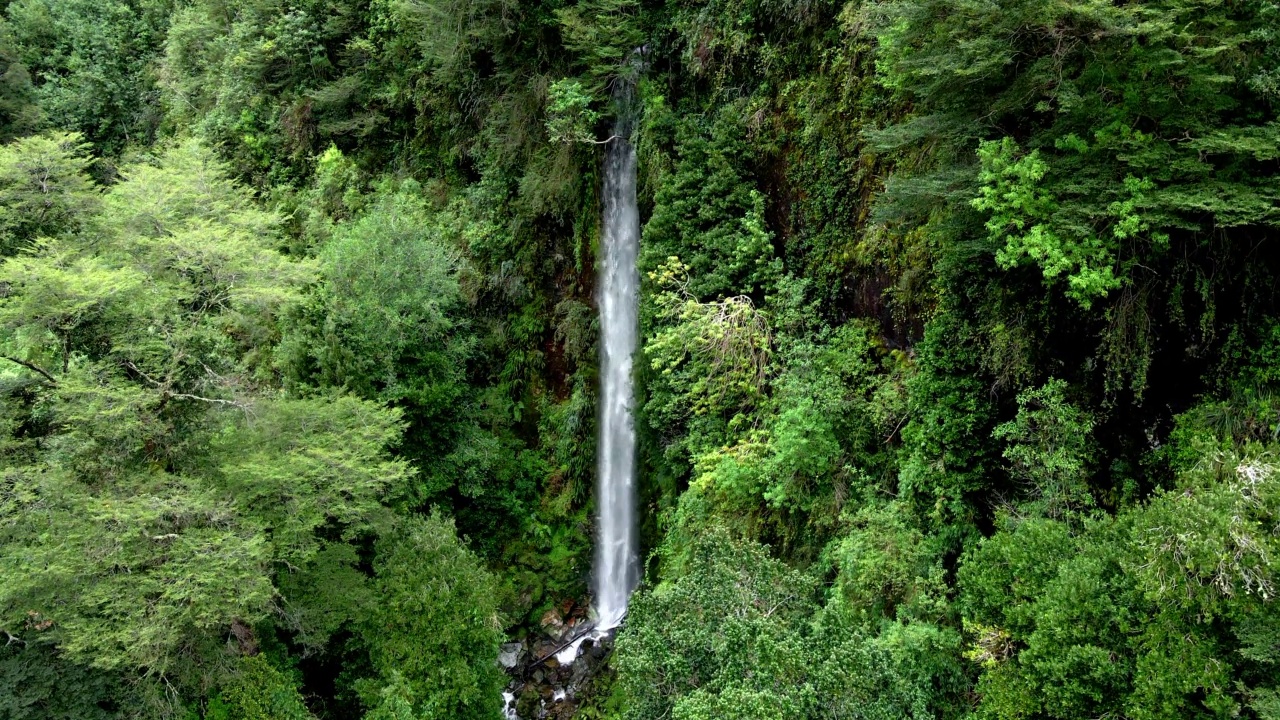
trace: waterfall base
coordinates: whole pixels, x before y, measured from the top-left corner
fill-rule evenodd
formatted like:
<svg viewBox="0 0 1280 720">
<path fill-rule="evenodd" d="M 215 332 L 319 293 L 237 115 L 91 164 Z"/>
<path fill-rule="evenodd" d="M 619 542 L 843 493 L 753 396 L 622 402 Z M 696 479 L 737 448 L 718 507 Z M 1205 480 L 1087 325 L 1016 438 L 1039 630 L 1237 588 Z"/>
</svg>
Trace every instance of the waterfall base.
<svg viewBox="0 0 1280 720">
<path fill-rule="evenodd" d="M 596 678 L 603 672 L 608 672 L 607 660 L 612 650 L 614 630 L 597 630 L 583 606 L 575 606 L 563 615 L 556 609 L 544 615 L 543 632 L 526 638 L 523 642 L 504 645 L 499 658 L 511 678 L 503 693 L 503 712 L 505 720 L 566 720 L 576 716 L 580 708 L 591 705 L 596 697 Z"/>
</svg>

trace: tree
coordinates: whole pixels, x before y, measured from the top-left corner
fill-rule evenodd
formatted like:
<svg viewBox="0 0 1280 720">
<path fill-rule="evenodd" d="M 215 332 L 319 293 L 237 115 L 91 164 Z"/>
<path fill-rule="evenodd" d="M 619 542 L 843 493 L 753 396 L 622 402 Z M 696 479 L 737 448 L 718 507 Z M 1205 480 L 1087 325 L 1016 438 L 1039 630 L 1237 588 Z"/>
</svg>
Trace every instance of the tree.
<svg viewBox="0 0 1280 720">
<path fill-rule="evenodd" d="M 78 134 L 56 133 L 23 138 L 0 147 L 0 257 L 33 250 L 39 239 L 65 237 L 75 233 L 98 207 L 99 197 L 86 172 L 93 162 L 89 155 L 90 147 Z"/>
<path fill-rule="evenodd" d="M 766 720 L 777 718 L 918 718 L 948 716 L 952 696 L 964 687 L 955 659 L 956 633 L 925 623 L 891 623 L 870 634 L 840 600 L 819 611 L 814 605 L 814 580 L 770 557 L 763 546 L 733 538 L 723 526 L 702 527 L 689 546 L 677 547 L 670 541 L 663 547 L 669 579 L 633 598 L 627 621 L 617 640 L 616 657 L 624 714 L 626 718 L 669 717 L 702 720 L 728 716 Z"/>
<path fill-rule="evenodd" d="M 12 30 L 6 23 L 0 22 L 0 142 L 6 142 L 35 129 L 39 121 L 39 109 L 35 102 L 35 95 L 28 69 L 23 65 L 14 41 Z"/>
<path fill-rule="evenodd" d="M 6 27 L 12 37 L 18 57 L 30 75 L 43 119 L 56 128 L 81 133 L 101 151 L 116 155 L 131 143 L 142 144 L 150 142 L 162 115 L 156 91 L 153 64 L 162 45 L 173 3 L 169 0 L 20 0 L 5 5 Z"/>
<path fill-rule="evenodd" d="M 0 341 L 10 362 L 4 377 L 6 479 L 0 493 L 0 553 L 8 570 L 0 582 L 0 626 L 24 642 L 54 645 L 69 660 L 130 675 L 139 674 L 190 693 L 217 678 L 226 652 L 254 653 L 254 626 L 272 616 L 278 575 L 308 565 L 329 539 L 351 540 L 375 532 L 385 517 L 384 501 L 404 491 L 411 470 L 386 454 L 403 430 L 397 412 L 350 396 L 331 395 L 307 399 L 285 397 L 270 386 L 269 361 L 277 317 L 294 301 L 310 270 L 273 250 L 275 218 L 257 209 L 203 147 L 188 142 L 166 151 L 155 163 L 123 169 L 125 180 L 105 195 L 102 211 L 88 219 L 96 231 L 47 241 L 34 253 L 9 259 L 0 269 L 10 291 L 0 302 Z M 153 696 L 163 707 L 177 698 Z"/>
<path fill-rule="evenodd" d="M 213 699 L 204 715 L 205 720 L 313 720 L 314 716 L 306 708 L 292 678 L 275 668 L 260 654 L 239 659 L 237 669 L 230 681 L 226 682 L 218 695 Z"/>
<path fill-rule="evenodd" d="M 1009 444 L 1003 454 L 1011 465 L 1010 476 L 1026 484 L 1026 491 L 1032 500 L 1031 507 L 1049 517 L 1060 518 L 1071 513 L 1085 511 L 1094 505 L 1088 482 L 1093 422 L 1065 398 L 1066 384 L 1058 380 L 1051 380 L 1040 388 L 1024 391 L 1018 395 L 1019 410 L 1014 420 L 996 427 L 992 436 Z"/>
<path fill-rule="evenodd" d="M 404 687 L 406 692 L 390 690 L 379 707 L 388 712 L 395 697 L 406 697 L 423 719 L 466 718 L 490 720 L 500 716 L 501 672 L 494 660 L 502 637 L 496 582 L 478 560 L 458 542 L 452 522 L 436 515 L 403 518 L 394 532 L 383 535 L 377 544 L 374 591 L 379 600 L 364 620 L 362 633 L 374 667 L 387 688 Z M 371 694 L 368 705 L 376 705 Z"/>
</svg>

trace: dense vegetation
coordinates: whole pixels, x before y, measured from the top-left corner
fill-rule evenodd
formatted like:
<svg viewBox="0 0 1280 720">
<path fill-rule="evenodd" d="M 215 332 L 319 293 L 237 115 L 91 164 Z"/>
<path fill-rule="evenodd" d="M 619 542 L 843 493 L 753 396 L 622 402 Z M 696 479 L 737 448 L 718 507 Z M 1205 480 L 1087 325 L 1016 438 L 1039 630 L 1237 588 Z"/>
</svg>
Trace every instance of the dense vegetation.
<svg viewBox="0 0 1280 720">
<path fill-rule="evenodd" d="M 410 720 L 500 717 L 498 643 L 535 628 L 545 609 L 587 593 L 591 540 L 597 330 L 593 297 L 602 145 L 615 119 L 614 91 L 634 81 L 642 211 L 642 356 L 637 360 L 645 578 L 586 717 L 692 720 L 719 718 L 1280 718 L 1280 253 L 1269 244 L 1280 229 L 1280 3 L 1273 0 L 537 0 L 6 0 L 0 4 L 0 605 L 0 719 Z"/>
</svg>

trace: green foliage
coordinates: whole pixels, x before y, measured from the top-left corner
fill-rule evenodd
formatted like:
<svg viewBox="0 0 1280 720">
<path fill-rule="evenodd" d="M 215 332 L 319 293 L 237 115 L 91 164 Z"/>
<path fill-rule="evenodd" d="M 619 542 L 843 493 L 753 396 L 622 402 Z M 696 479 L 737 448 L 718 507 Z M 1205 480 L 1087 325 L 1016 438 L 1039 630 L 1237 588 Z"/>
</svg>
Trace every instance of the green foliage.
<svg viewBox="0 0 1280 720">
<path fill-rule="evenodd" d="M 983 668 L 977 690 L 983 697 L 980 716 L 1001 718 L 1040 717 L 1067 718 L 1121 713 L 1138 718 L 1233 717 L 1251 702 L 1264 712 L 1275 656 L 1270 643 L 1257 647 L 1255 629 L 1276 627 L 1272 572 L 1261 559 L 1272 554 L 1274 539 L 1257 530 L 1274 522 L 1274 470 L 1265 460 L 1220 458 L 1221 462 L 1184 478 L 1183 490 L 1159 494 L 1147 505 L 1086 523 L 1080 532 L 1060 521 L 1042 518 L 1004 519 L 999 531 L 970 552 L 960 570 L 961 604 L 974 643 L 967 655 Z"/>
<path fill-rule="evenodd" d="M 322 542 L 320 547 L 306 564 L 277 575 L 277 587 L 283 611 L 278 625 L 291 634 L 293 642 L 309 653 L 318 653 L 330 650 L 334 637 L 354 624 L 375 601 L 367 575 L 363 572 L 357 547 L 345 542 Z"/>
<path fill-rule="evenodd" d="M 1200 327 L 1199 342 L 1215 343 L 1216 297 L 1233 294 L 1251 268 L 1241 262 L 1252 237 L 1275 224 L 1273 175 L 1264 165 L 1275 130 L 1267 81 L 1275 61 L 1270 41 L 1276 8 L 1269 2 L 1246 3 L 1239 8 L 1172 1 L 1119 6 L 1091 3 L 988 3 L 944 0 L 937 2 L 891 1 L 868 4 L 859 17 L 875 31 L 881 50 L 877 60 L 882 80 L 913 104 L 912 115 L 873 134 L 880 148 L 927 147 L 888 183 L 883 215 L 903 217 L 929 237 L 941 256 L 971 257 L 975 250 L 965 236 L 981 210 L 997 268 L 1008 271 L 1028 263 L 1082 307 L 1064 314 L 1106 324 L 1095 360 L 1111 367 L 1110 390 L 1126 382 L 1140 394 L 1147 380 L 1153 349 L 1141 317 L 1161 314 L 1152 308 L 1168 305 L 1170 326 Z M 1019 274 L 995 276 L 1005 288 L 1017 288 Z M 966 156 L 976 150 L 981 162 L 974 166 Z"/>
<path fill-rule="evenodd" d="M 467 528 L 486 538 L 486 552 L 497 549 L 496 524 L 522 522 L 534 483 L 545 472 L 541 463 L 520 451 L 520 446 L 502 432 L 511 417 L 494 417 L 501 410 L 487 406 L 494 400 L 475 385 L 484 380 L 467 367 L 484 358 L 472 328 L 463 283 L 473 270 L 455 247 L 471 230 L 456 208 L 428 208 L 415 181 L 380 186 L 372 195 L 343 201 L 343 206 L 362 208 L 356 218 L 330 225 L 328 242 L 319 250 L 321 281 L 290 320 L 279 358 L 289 383 L 310 394 L 336 387 L 399 408 L 408 426 L 401 453 L 423 469 L 410 500 L 421 505 L 460 495 L 470 500 L 462 518 Z"/>
<path fill-rule="evenodd" d="M 1048 222 L 1056 209 L 1056 204 L 1050 195 L 1035 185 L 1045 177 L 1048 167 L 1036 151 L 1015 159 L 1016 145 L 1009 137 L 1000 142 L 988 141 L 979 144 L 978 154 L 982 162 L 979 196 L 972 201 L 973 207 L 991 214 L 986 224 L 992 240 L 1004 245 L 996 254 L 997 263 L 1005 269 L 1014 268 L 1024 256 L 1040 266 L 1046 279 L 1051 280 L 1065 273 L 1069 286 L 1067 295 L 1088 307 L 1094 297 L 1104 296 L 1119 285 L 1113 273 L 1114 249 L 1094 236 L 1071 242 L 1055 234 Z M 1140 225 L 1141 221 L 1134 217 L 1127 224 Z"/>
<path fill-rule="evenodd" d="M 235 6 L 213 0 L 187 4 L 173 13 L 161 71 L 168 130 L 198 134 L 244 179 L 281 204 L 291 253 L 319 256 L 323 279 L 289 317 L 275 365 L 290 390 L 308 395 L 341 388 L 398 408 L 409 425 L 399 453 L 419 468 L 418 481 L 401 506 L 405 510 L 452 504 L 455 518 L 483 555 L 523 577 L 546 570 L 556 592 L 581 590 L 587 538 L 577 525 L 587 499 L 592 454 L 569 446 L 590 439 L 589 395 L 569 389 L 592 387 L 593 336 L 581 326 L 589 310 L 591 249 L 597 227 L 595 151 L 547 141 L 548 84 L 555 78 L 579 78 L 583 94 L 600 99 L 619 63 L 585 49 L 583 38 L 636 35 L 636 19 L 629 3 L 580 3 L 570 7 L 508 2 L 257 2 Z M 561 468 L 571 465 L 576 477 L 567 496 Z M 552 319 L 564 307 L 580 311 Z"/>
<path fill-rule="evenodd" d="M 391 683 L 381 690 L 377 706 L 364 716 L 364 720 L 418 720 L 421 716 L 414 712 L 412 691 L 408 684 L 400 674 L 393 671 Z"/>
<path fill-rule="evenodd" d="M 551 84 L 548 89 L 547 118 L 546 125 L 549 138 L 554 142 L 566 143 L 579 142 L 596 142 L 592 130 L 599 119 L 599 113 L 589 108 L 592 100 L 579 81 L 571 79 L 562 79 Z"/>
<path fill-rule="evenodd" d="M 223 151 L 239 175 L 260 182 L 297 182 L 309 159 L 331 144 L 369 136 L 388 123 L 383 109 L 399 96 L 394 77 L 378 76 L 368 10 L 357 12 L 354 3 L 315 3 L 289 4 L 272 0 L 235 6 L 213 0 L 187 4 L 173 13 L 162 60 L 163 98 L 169 126 L 192 128 Z"/>
<path fill-rule="evenodd" d="M 645 353 L 657 377 L 651 386 L 651 396 L 645 412 L 653 426 L 670 430 L 688 425 L 712 425 L 703 432 L 715 433 L 717 426 L 741 424 L 762 399 L 772 351 L 772 332 L 767 320 L 749 297 L 740 295 L 713 302 L 699 302 L 691 290 L 690 268 L 678 258 L 673 258 L 650 274 L 650 280 L 663 290 L 652 301 L 662 325 L 646 342 Z"/>
<path fill-rule="evenodd" d="M 1225 598 L 1247 601 L 1252 595 L 1265 601 L 1275 596 L 1275 576 L 1268 559 L 1274 555 L 1276 540 L 1268 528 L 1280 508 L 1280 481 L 1269 457 L 1235 458 L 1229 456 L 1205 459 L 1214 464 L 1191 476 L 1182 493 L 1158 493 L 1142 512 L 1135 533 L 1135 543 L 1152 561 L 1137 568 L 1142 588 L 1153 600 L 1174 603 L 1212 617 L 1215 606 Z"/>
<path fill-rule="evenodd" d="M 434 514 L 425 518 L 408 518 L 378 541 L 374 588 L 379 601 L 364 619 L 362 632 L 374 667 L 389 688 L 404 687 L 404 691 L 385 692 L 376 712 L 391 713 L 396 696 L 414 704 L 420 718 L 498 718 L 502 675 L 494 660 L 502 637 L 496 584 L 478 560 L 458 542 L 452 523 Z"/>
<path fill-rule="evenodd" d="M 6 4 L 5 19 L 20 61 L 34 84 L 36 100 L 45 119 L 55 127 L 80 133 L 106 153 L 118 153 L 131 143 L 148 143 L 160 121 L 153 64 L 163 43 L 173 3 L 169 0 L 21 0 Z"/>
<path fill-rule="evenodd" d="M 812 581 L 769 558 L 763 547 L 733 541 L 722 528 L 701 528 L 701 535 L 681 560 L 680 576 L 634 599 L 626 630 L 618 637 L 617 664 L 626 701 L 625 717 L 643 718 L 667 715 L 704 718 L 722 701 L 743 700 L 746 704 L 736 709 L 740 717 L 773 717 L 784 708 L 798 710 L 806 692 L 800 681 L 806 669 L 794 624 L 812 609 Z"/>
<path fill-rule="evenodd" d="M 987 666 L 976 690 L 984 696 L 983 712 L 990 717 L 1077 717 L 1104 714 L 1124 692 L 1133 669 L 1132 657 L 1126 649 L 1127 632 L 1142 606 L 1134 607 L 1133 587 L 1125 580 L 1116 553 L 1120 548 L 1103 534 L 1092 543 L 1072 538 L 1066 526 L 1053 520 L 1027 520 L 983 542 L 962 568 L 960 581 L 976 640 L 970 657 Z"/>
<path fill-rule="evenodd" d="M 866 506 L 851 513 L 850 528 L 844 536 L 833 543 L 830 551 L 839 568 L 838 584 L 841 604 L 852 617 L 855 612 L 871 623 L 879 619 L 916 616 L 928 618 L 943 605 L 946 587 L 939 555 L 911 518 L 908 508 L 900 503 Z"/>
<path fill-rule="evenodd" d="M 891 462 L 882 445 L 884 435 L 894 433 L 897 393 L 891 372 L 893 361 L 867 326 L 852 322 L 822 337 L 822 343 L 788 337 L 774 342 L 768 326 L 758 342 L 771 353 L 771 343 L 785 349 L 768 369 L 778 374 L 766 387 L 745 372 L 755 366 L 735 370 L 748 377 L 757 410 L 743 409 L 725 426 L 728 441 L 714 444 L 719 435 L 698 435 L 699 425 L 692 425 L 687 438 L 694 455 L 692 487 L 715 501 L 717 509 L 730 517 L 750 517 L 767 525 L 793 513 L 807 518 L 809 526 L 803 533 L 784 520 L 775 539 L 784 547 L 793 547 L 811 555 L 817 551 L 816 537 L 792 538 L 818 529 L 824 539 L 846 503 L 857 503 L 885 490 L 883 475 Z M 690 373 L 695 389 L 721 380 L 732 368 L 726 360 L 719 365 L 704 361 L 699 372 Z M 661 382 L 651 382 L 650 413 L 666 386 Z M 650 343 L 649 349 L 661 348 L 668 335 L 660 334 Z M 784 302 L 773 306 L 781 320 L 789 313 Z"/>
<path fill-rule="evenodd" d="M 413 0 L 13 0 L 0 19 L 0 276 L 0 627 L 13 639 L 0 656 L 0 717 L 495 718 L 502 676 L 493 659 L 503 628 L 521 636 L 544 609 L 585 595 L 592 534 L 596 366 L 593 256 L 598 253 L 601 132 L 634 81 L 644 282 L 636 403 L 644 548 L 656 548 L 608 670 L 615 696 L 582 705 L 581 716 L 704 718 L 1272 718 L 1280 716 L 1275 563 L 1280 257 L 1268 244 L 1279 219 L 1280 9 L 1272 2 L 950 0 L 466 1 Z"/>
<path fill-rule="evenodd" d="M 1070 513 L 1086 510 L 1094 504 L 1088 485 L 1089 475 L 1088 460 L 1093 454 L 1091 444 L 1092 420 L 1065 398 L 1066 384 L 1059 380 L 1051 380 L 1038 389 L 1025 391 L 1018 396 L 1019 410 L 1014 420 L 995 427 L 994 438 L 1009 443 L 1003 455 L 1010 464 L 1010 477 L 1026 484 L 1032 507 L 1049 517 L 1060 518 Z"/>
<path fill-rule="evenodd" d="M 654 212 L 644 228 L 641 266 L 645 272 L 657 272 L 670 257 L 679 257 L 688 267 L 687 292 L 698 300 L 717 300 L 736 295 L 760 296 L 772 290 L 780 271 L 764 219 L 764 197 L 752 187 L 747 157 L 749 152 L 739 106 L 725 107 L 706 125 L 690 120 L 678 124 L 675 135 L 675 163 L 671 176 L 663 181 L 656 194 Z"/>
<path fill-rule="evenodd" d="M 564 36 L 565 46 L 575 58 L 577 63 L 585 66 L 593 84 L 592 91 L 598 93 L 604 83 L 613 77 L 630 75 L 626 67 L 634 51 L 642 47 L 646 38 L 640 26 L 642 4 L 636 0 L 585 0 L 569 6 L 555 8 L 554 13 Z"/>
<path fill-rule="evenodd" d="M 382 501 L 403 492 L 411 470 L 386 454 L 402 430 L 396 412 L 350 397 L 286 398 L 264 385 L 276 318 L 296 298 L 309 269 L 271 250 L 273 217 L 253 207 L 244 190 L 219 176 L 221 168 L 199 144 L 187 143 L 167 151 L 155 163 L 123 169 L 125 180 L 105 195 L 101 213 L 88 220 L 95 233 L 45 241 L 35 253 L 10 259 L 0 270 L 10 290 L 0 305 L 2 341 L 13 368 L 5 373 L 6 469 L 0 513 L 6 573 L 0 585 L 0 622 L 13 633 L 31 632 L 75 662 L 168 680 L 188 688 L 215 674 L 228 628 L 245 630 L 271 614 L 277 570 L 307 565 L 323 548 L 322 537 L 351 539 L 377 528 L 385 511 Z"/>
<path fill-rule="evenodd" d="M 815 611 L 812 579 L 769 558 L 764 547 L 734 539 L 723 529 L 712 524 L 677 561 L 674 577 L 636 597 L 618 642 L 616 661 L 625 710 L 622 717 L 670 716 L 700 720 L 728 716 L 751 718 L 935 718 L 950 695 L 963 687 L 952 654 L 958 639 L 954 633 L 926 624 L 888 624 L 879 635 L 869 635 L 844 620 L 844 610 L 833 604 L 813 626 L 806 619 Z"/>
<path fill-rule="evenodd" d="M 455 312 L 461 300 L 457 276 L 460 262 L 454 253 L 431 233 L 431 217 L 416 194 L 417 186 L 409 182 L 405 187 L 386 194 L 359 220 L 343 226 L 319 254 L 323 269 L 324 326 L 321 331 L 324 345 L 316 350 L 320 383 L 346 387 L 364 396 L 394 400 L 414 392 L 440 396 L 434 403 L 445 408 L 454 401 L 447 386 L 465 359 L 466 338 L 454 338 Z M 407 376 L 427 384 L 433 364 L 444 388 L 436 390 L 405 389 Z"/>
<path fill-rule="evenodd" d="M 80 229 L 90 213 L 96 209 L 99 198 L 86 173 L 92 161 L 87 157 L 89 148 L 77 134 L 54 133 L 49 135 L 27 137 L 0 147 L 0 255 L 9 256 L 25 250 L 33 250 L 38 239 L 65 236 Z"/>
<path fill-rule="evenodd" d="M 37 105 L 29 71 L 22 63 L 13 36 L 12 30 L 6 23 L 0 23 L 0 142 L 7 142 L 36 128 L 39 121 L 39 109 Z"/>
<path fill-rule="evenodd" d="M 971 521 L 973 495 L 987 483 L 991 451 L 983 441 L 989 435 L 994 413 L 990 400 L 977 377 L 978 353 L 968 329 L 948 315 L 942 315 L 927 327 L 923 341 L 917 346 L 918 366 L 907 387 L 912 414 L 902 430 L 902 437 L 907 456 L 903 461 L 900 480 L 902 490 L 915 501 L 920 512 L 938 523 L 953 525 L 952 531 L 966 532 L 965 524 Z"/>
<path fill-rule="evenodd" d="M 118 675 L 89 668 L 69 662 L 48 646 L 32 643 L 11 642 L 0 650 L 0 709 L 0 716 L 9 720 L 112 720 L 126 717 L 136 701 Z"/>
<path fill-rule="evenodd" d="M 224 684 L 220 694 L 213 700 L 204 716 L 205 720 L 310 720 L 314 717 L 306 708 L 298 691 L 290 677 L 274 667 L 261 655 L 241 658 L 230 680 Z"/>
</svg>

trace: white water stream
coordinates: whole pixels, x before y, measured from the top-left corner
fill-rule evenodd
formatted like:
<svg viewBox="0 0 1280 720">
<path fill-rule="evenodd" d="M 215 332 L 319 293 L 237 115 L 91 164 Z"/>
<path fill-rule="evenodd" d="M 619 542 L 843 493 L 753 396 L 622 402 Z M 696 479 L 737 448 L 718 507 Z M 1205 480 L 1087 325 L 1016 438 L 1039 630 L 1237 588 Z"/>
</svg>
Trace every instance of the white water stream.
<svg viewBox="0 0 1280 720">
<path fill-rule="evenodd" d="M 629 88 L 625 89 L 619 103 L 621 110 L 614 138 L 608 145 L 604 168 L 602 258 L 599 268 L 599 302 L 601 325 L 600 423 L 598 445 L 598 526 L 594 586 L 595 635 L 599 636 L 620 624 L 626 612 L 629 596 L 638 583 L 636 535 L 636 442 L 633 418 L 632 362 L 637 346 L 639 277 L 637 263 L 640 230 L 636 196 L 636 154 L 629 140 L 629 128 L 626 120 Z"/>
<path fill-rule="evenodd" d="M 618 92 L 619 117 L 613 138 L 607 143 L 603 187 L 603 227 L 598 292 L 601 326 L 597 501 L 598 527 L 594 573 L 594 625 L 555 653 L 558 667 L 574 663 L 584 642 L 600 640 L 623 622 L 630 596 L 639 581 L 636 517 L 636 440 L 634 426 L 632 368 L 638 341 L 638 303 L 639 275 L 637 265 L 640 232 L 636 193 L 636 154 L 629 140 L 630 126 L 627 120 L 632 88 L 629 83 Z M 517 719 L 514 693 L 503 692 L 503 714 L 509 720 Z M 566 697 L 563 688 L 553 696 L 556 702 Z"/>
<path fill-rule="evenodd" d="M 597 500 L 598 528 L 593 584 L 595 625 L 554 654 L 560 668 L 574 663 L 585 640 L 598 641 L 620 625 L 626 613 L 629 599 L 639 580 L 636 516 L 636 438 L 634 429 L 632 367 L 638 341 L 638 303 L 639 275 L 637 265 L 640 231 L 636 192 L 636 153 L 629 141 L 630 125 L 628 121 L 633 84 L 625 82 L 617 95 L 619 117 L 613 138 L 607 143 L 603 185 L 603 227 L 598 285 L 601 332 Z M 515 684 L 502 693 L 504 719 L 517 720 Z M 563 688 L 555 690 L 551 702 L 564 701 L 568 691 Z"/>
</svg>

